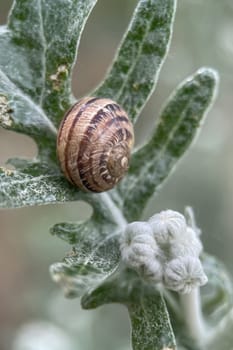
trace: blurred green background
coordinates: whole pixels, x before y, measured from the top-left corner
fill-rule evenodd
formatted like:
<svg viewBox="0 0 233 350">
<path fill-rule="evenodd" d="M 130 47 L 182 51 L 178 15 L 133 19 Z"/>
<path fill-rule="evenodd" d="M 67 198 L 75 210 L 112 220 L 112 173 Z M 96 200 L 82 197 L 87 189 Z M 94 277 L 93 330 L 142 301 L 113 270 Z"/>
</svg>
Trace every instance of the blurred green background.
<svg viewBox="0 0 233 350">
<path fill-rule="evenodd" d="M 150 135 L 151 126 L 155 123 L 162 105 L 176 85 L 201 66 L 210 66 L 218 70 L 220 77 L 219 95 L 195 144 L 184 158 L 156 197 L 151 201 L 144 214 L 145 218 L 160 210 L 168 208 L 183 211 L 184 206 L 191 205 L 195 211 L 198 225 L 202 228 L 205 249 L 222 260 L 231 272 L 233 265 L 232 249 L 233 223 L 233 163 L 232 159 L 233 139 L 233 122 L 232 118 L 233 102 L 233 0 L 178 0 L 178 8 L 171 48 L 161 74 L 156 91 L 145 108 L 136 127 L 136 140 L 138 145 Z M 129 349 L 129 325 L 126 311 L 120 306 L 106 306 L 94 311 L 82 311 L 79 306 L 79 300 L 65 300 L 61 291 L 51 281 L 48 270 L 50 264 L 61 259 L 70 247 L 63 242 L 49 234 L 49 228 L 56 222 L 83 218 L 89 215 L 90 209 L 86 203 L 68 203 L 63 205 L 53 205 L 13 210 L 1 210 L 0 215 L 0 345 L 0 350 L 80 350 L 124 350 Z M 103 77 L 110 63 L 136 4 L 137 0 L 100 0 L 88 22 L 82 38 L 76 67 L 73 79 L 73 88 L 77 97 L 87 94 Z M 10 157 L 20 156 L 33 157 L 37 151 L 35 143 L 27 137 L 0 129 L 0 167 Z M 0 0 L 0 24 L 4 24 L 12 1 Z"/>
</svg>

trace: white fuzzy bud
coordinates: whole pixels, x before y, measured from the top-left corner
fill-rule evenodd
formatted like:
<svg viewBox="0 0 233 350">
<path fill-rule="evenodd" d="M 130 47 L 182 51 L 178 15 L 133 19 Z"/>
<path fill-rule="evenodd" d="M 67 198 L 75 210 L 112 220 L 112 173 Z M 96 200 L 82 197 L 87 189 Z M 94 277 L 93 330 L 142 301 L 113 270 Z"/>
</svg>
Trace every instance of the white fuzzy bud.
<svg viewBox="0 0 233 350">
<path fill-rule="evenodd" d="M 186 231 L 179 237 L 179 239 L 173 241 L 170 247 L 170 256 L 172 259 L 175 258 L 187 256 L 199 257 L 201 252 L 202 252 L 203 247 L 201 242 L 195 231 L 190 227 L 187 227 Z"/>
<path fill-rule="evenodd" d="M 199 256 L 202 251 L 202 244 L 193 226 L 188 226 L 184 216 L 176 211 L 166 210 L 152 216 L 148 222 L 134 222 L 127 225 L 120 238 L 120 248 L 122 260 L 127 266 L 135 270 L 147 281 L 156 283 L 163 282 L 166 288 L 182 293 L 189 293 L 192 289 L 207 283 L 207 278 L 202 267 Z M 190 223 L 194 224 L 194 219 L 192 216 Z M 194 212 L 189 212 L 189 219 Z"/>
<path fill-rule="evenodd" d="M 127 266 L 134 268 L 139 268 L 143 264 L 145 260 L 152 259 L 154 258 L 158 249 L 157 245 L 153 237 L 153 233 L 151 228 L 149 224 L 145 222 L 134 222 L 127 225 L 125 230 L 122 235 L 120 239 L 120 247 L 122 259 Z"/>
<path fill-rule="evenodd" d="M 127 225 L 125 229 L 123 235 L 122 233 L 121 241 L 125 242 L 128 241 L 129 245 L 134 237 L 142 235 L 149 236 L 153 237 L 153 233 L 152 229 L 148 223 L 146 222 L 139 221 L 135 221 Z"/>
<path fill-rule="evenodd" d="M 171 290 L 179 292 L 184 294 L 189 293 L 195 288 L 203 285 L 207 283 L 208 279 L 204 272 L 202 265 L 199 259 L 191 256 L 186 256 L 188 257 L 184 257 L 171 260 L 167 265 L 164 272 L 164 283 L 165 287 Z"/>
<path fill-rule="evenodd" d="M 154 215 L 150 218 L 148 222 L 151 226 L 153 231 L 154 236 L 156 240 L 159 245 L 164 245 L 168 244 L 171 240 L 179 238 L 186 230 L 187 226 L 186 227 L 186 222 L 184 216 L 178 212 L 170 210 L 164 210 L 166 211 L 162 211 L 159 213 Z"/>
<path fill-rule="evenodd" d="M 148 223 L 144 222 L 134 222 L 127 225 L 125 230 L 122 235 L 120 239 L 120 249 L 123 262 L 129 267 L 137 270 L 141 274 L 143 278 L 148 278 L 151 276 L 153 276 L 152 280 L 161 281 L 162 275 L 162 268 L 160 263 L 158 257 L 161 252 L 154 238 L 152 228 Z"/>
<path fill-rule="evenodd" d="M 157 283 L 162 282 L 163 276 L 163 267 L 161 263 L 158 259 L 149 259 L 146 263 L 145 265 L 141 266 L 140 271 L 141 276 L 146 280 Z"/>
</svg>

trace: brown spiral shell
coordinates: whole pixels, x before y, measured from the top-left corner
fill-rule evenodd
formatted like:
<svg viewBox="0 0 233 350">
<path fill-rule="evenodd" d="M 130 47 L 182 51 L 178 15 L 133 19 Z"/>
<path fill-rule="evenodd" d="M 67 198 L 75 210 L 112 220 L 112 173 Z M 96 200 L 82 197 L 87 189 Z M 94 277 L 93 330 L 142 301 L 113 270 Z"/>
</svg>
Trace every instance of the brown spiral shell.
<svg viewBox="0 0 233 350">
<path fill-rule="evenodd" d="M 126 113 L 117 103 L 110 99 L 93 97 L 85 97 L 72 106 L 65 115 L 62 121 L 58 132 L 57 145 L 57 154 L 62 170 L 69 181 L 85 191 L 99 192 L 106 191 L 114 187 L 122 178 L 128 169 L 130 153 L 134 142 L 134 136 L 133 127 Z"/>
</svg>

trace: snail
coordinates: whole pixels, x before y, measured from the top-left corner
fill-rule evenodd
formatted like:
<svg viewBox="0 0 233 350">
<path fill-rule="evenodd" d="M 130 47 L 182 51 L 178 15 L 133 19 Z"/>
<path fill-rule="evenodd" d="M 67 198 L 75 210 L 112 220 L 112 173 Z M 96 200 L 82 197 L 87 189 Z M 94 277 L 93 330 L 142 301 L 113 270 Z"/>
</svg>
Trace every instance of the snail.
<svg viewBox="0 0 233 350">
<path fill-rule="evenodd" d="M 130 153 L 134 143 L 134 136 L 133 127 L 125 111 L 117 103 L 110 99 L 94 97 L 84 97 L 70 108 L 65 115 L 59 128 L 57 140 L 57 156 L 63 172 L 66 178 L 73 184 L 77 186 L 83 191 L 100 192 L 106 191 L 112 189 L 123 177 L 128 170 L 129 164 Z"/>
</svg>

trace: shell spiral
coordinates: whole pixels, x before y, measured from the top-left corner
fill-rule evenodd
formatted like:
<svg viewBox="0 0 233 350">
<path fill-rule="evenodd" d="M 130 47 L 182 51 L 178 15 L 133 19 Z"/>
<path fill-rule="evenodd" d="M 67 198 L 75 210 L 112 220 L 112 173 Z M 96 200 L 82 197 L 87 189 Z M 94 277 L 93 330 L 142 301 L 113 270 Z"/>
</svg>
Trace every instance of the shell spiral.
<svg viewBox="0 0 233 350">
<path fill-rule="evenodd" d="M 57 143 L 57 154 L 63 172 L 67 179 L 84 191 L 101 192 L 106 191 L 114 187 L 122 178 L 128 170 L 130 153 L 134 143 L 134 136 L 133 127 L 126 113 L 117 103 L 110 99 L 93 97 L 85 97 L 72 106 L 65 115 L 62 121 L 58 132 Z"/>
</svg>

